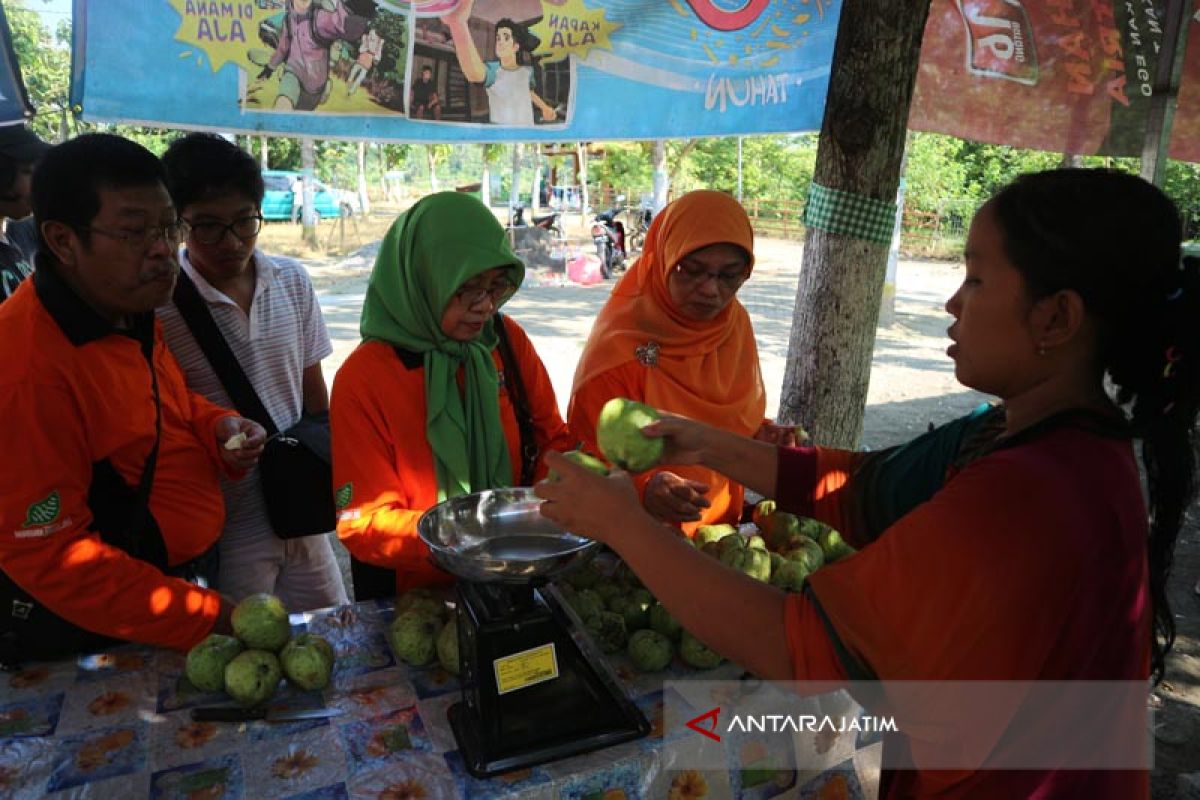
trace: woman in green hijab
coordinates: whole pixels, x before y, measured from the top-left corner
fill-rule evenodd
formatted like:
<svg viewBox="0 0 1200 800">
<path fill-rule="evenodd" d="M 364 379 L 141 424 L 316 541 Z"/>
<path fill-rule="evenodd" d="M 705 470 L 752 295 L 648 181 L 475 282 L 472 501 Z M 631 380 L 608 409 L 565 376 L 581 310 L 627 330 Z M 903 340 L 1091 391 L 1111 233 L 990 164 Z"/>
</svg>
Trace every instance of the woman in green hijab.
<svg viewBox="0 0 1200 800">
<path fill-rule="evenodd" d="M 416 522 L 427 509 L 447 498 L 503 486 L 528 485 L 544 476 L 540 455 L 548 449 L 569 450 L 575 443 L 561 417 L 548 374 L 523 329 L 509 317 L 496 314 L 522 283 L 525 269 L 509 247 L 506 232 L 487 208 L 469 195 L 447 192 L 424 197 L 396 220 L 382 242 L 368 286 L 360 327 L 364 339 L 336 374 L 331 397 L 334 481 L 339 512 L 337 533 L 354 558 L 355 593 L 358 600 L 451 580 L 429 562 L 427 548 L 417 535 Z M 381 569 L 395 572 L 394 584 L 380 585 Z"/>
</svg>

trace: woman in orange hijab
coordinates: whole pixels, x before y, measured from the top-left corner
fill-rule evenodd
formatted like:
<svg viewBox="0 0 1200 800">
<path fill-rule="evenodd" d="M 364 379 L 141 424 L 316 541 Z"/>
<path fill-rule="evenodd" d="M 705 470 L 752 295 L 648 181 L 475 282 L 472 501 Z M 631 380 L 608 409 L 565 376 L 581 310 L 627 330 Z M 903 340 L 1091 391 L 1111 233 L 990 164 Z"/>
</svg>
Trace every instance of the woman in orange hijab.
<svg viewBox="0 0 1200 800">
<path fill-rule="evenodd" d="M 595 422 L 604 403 L 615 397 L 626 397 L 744 435 L 753 435 L 782 444 L 795 444 L 790 431 L 764 421 L 765 396 L 755 340 L 748 313 L 735 296 L 750 275 L 754 263 L 752 226 L 743 208 L 732 197 L 716 191 L 694 191 L 669 204 L 652 222 L 641 257 L 620 281 L 595 322 L 575 373 L 567 424 L 589 450 L 596 451 Z M 738 522 L 743 504 L 743 488 L 720 474 L 699 466 L 662 466 L 636 478 L 646 509 L 666 522 L 681 523 L 689 536 L 699 525 Z"/>
</svg>

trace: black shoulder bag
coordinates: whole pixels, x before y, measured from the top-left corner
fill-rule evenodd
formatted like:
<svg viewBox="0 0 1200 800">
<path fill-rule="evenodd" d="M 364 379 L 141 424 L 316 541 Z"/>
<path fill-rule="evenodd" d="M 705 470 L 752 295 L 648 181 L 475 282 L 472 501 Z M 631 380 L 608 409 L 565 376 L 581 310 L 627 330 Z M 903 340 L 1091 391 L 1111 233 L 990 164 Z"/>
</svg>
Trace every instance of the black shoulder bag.
<svg viewBox="0 0 1200 800">
<path fill-rule="evenodd" d="M 275 534 L 284 539 L 327 533 L 335 528 L 336 520 L 332 483 L 330 426 L 328 412 L 304 416 L 292 427 L 280 432 L 241 367 L 192 281 L 181 270 L 173 298 L 182 317 L 240 414 L 261 424 L 269 437 L 258 465 L 268 516 Z"/>
</svg>

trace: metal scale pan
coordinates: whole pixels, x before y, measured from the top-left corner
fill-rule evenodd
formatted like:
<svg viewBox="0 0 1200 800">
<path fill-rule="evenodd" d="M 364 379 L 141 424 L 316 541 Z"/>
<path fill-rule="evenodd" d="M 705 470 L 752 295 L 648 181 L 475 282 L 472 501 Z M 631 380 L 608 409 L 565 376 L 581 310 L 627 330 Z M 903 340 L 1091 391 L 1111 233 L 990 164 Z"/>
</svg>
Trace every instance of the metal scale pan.
<svg viewBox="0 0 1200 800">
<path fill-rule="evenodd" d="M 619 686 L 605 663 L 592 663 L 571 637 L 571 618 L 560 605 L 555 593 L 537 589 L 548 581 L 586 563 L 600 547 L 599 543 L 571 533 L 540 516 L 540 502 L 529 487 L 484 491 L 448 500 L 423 514 L 417 531 L 430 550 L 434 563 L 460 579 L 456 590 L 462 700 L 449 708 L 451 726 L 468 771 L 478 777 L 486 777 L 606 747 L 646 735 L 651 726 Z"/>
</svg>

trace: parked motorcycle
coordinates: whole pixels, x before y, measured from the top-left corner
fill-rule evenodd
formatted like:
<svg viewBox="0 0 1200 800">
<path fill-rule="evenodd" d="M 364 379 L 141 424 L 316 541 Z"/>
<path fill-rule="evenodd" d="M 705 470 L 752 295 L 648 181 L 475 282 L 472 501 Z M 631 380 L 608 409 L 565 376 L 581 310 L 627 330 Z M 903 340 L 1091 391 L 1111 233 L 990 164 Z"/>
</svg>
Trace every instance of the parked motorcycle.
<svg viewBox="0 0 1200 800">
<path fill-rule="evenodd" d="M 627 229 L 627 239 L 629 252 L 640 252 L 643 248 L 646 234 L 653 219 L 653 210 L 652 203 L 644 202 L 636 209 L 630 208 L 628 214 L 630 223 Z"/>
<path fill-rule="evenodd" d="M 522 203 L 513 206 L 508 227 L 513 228 L 530 226 L 544 229 L 553 233 L 561 239 L 564 235 L 560 222 L 560 212 L 555 212 L 542 216 L 531 216 L 531 222 L 526 222 L 524 215 L 525 207 Z"/>
<path fill-rule="evenodd" d="M 597 255 L 600 261 L 603 278 L 610 278 L 618 271 L 624 270 L 626 253 L 626 236 L 624 223 L 616 219 L 623 209 L 619 205 L 604 211 L 596 213 L 592 221 L 591 232 Z"/>
</svg>

